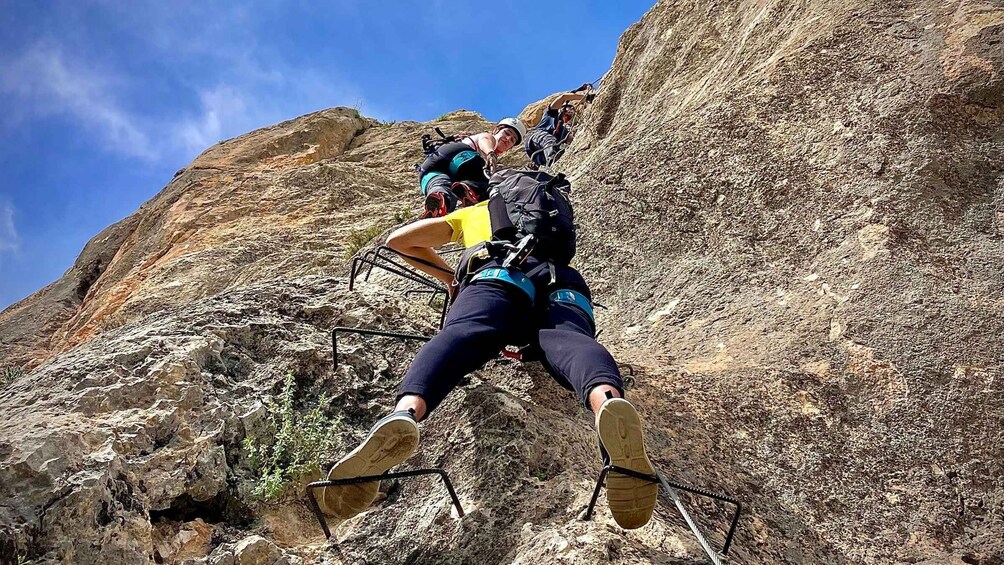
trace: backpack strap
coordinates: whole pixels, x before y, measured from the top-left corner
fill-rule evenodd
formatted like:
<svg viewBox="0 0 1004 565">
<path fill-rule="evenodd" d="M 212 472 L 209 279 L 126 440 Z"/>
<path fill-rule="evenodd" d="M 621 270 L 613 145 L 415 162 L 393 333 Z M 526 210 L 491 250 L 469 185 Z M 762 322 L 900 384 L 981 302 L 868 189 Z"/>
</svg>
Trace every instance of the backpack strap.
<svg viewBox="0 0 1004 565">
<path fill-rule="evenodd" d="M 506 203 L 504 199 L 499 197 L 490 197 L 488 203 L 489 220 L 493 236 L 498 239 L 512 239 L 515 235 L 515 228 L 508 213 Z"/>
</svg>

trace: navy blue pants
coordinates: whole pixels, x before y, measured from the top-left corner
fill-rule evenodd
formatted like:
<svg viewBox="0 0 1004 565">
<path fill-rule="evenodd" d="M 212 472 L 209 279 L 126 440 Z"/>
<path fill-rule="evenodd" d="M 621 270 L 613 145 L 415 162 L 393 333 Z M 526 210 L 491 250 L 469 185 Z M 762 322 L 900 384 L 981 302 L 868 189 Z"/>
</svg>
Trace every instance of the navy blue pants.
<svg viewBox="0 0 1004 565">
<path fill-rule="evenodd" d="M 480 368 L 488 361 L 496 357 L 505 346 L 533 344 L 542 352 L 541 362 L 556 381 L 564 387 L 577 393 L 589 409 L 588 394 L 593 387 L 603 384 L 611 385 L 623 394 L 622 380 L 616 364 L 609 352 L 595 340 L 593 322 L 587 314 L 572 304 L 549 301 L 546 291 L 560 288 L 538 289 L 537 304 L 531 304 L 529 297 L 516 287 L 493 281 L 477 281 L 461 289 L 440 333 L 422 347 L 408 371 L 398 391 L 398 398 L 407 395 L 418 395 L 424 399 L 430 414 L 465 375 Z M 566 268 L 581 282 L 581 277 L 573 270 Z"/>
<path fill-rule="evenodd" d="M 530 131 L 525 148 L 526 152 L 531 159 L 533 163 L 539 166 L 551 166 L 557 159 L 560 155 L 560 144 L 556 137 L 547 131 L 534 128 Z"/>
</svg>

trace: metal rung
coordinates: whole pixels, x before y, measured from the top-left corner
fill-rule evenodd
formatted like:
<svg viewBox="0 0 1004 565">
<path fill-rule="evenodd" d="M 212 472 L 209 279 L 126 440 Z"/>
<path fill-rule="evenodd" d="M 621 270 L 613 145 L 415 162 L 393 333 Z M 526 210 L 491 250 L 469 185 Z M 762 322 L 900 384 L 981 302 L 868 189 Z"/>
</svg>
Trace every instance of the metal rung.
<svg viewBox="0 0 1004 565">
<path fill-rule="evenodd" d="M 731 545 L 742 509 L 741 503 L 729 497 L 701 489 L 690 487 L 669 481 L 657 470 L 655 475 L 650 475 L 613 465 L 606 465 L 601 471 L 588 506 L 582 516 L 582 520 L 590 520 L 599 494 L 608 473 L 613 472 L 660 484 L 674 503 L 702 547 L 715 565 L 721 565 L 722 558 L 726 556 Z M 714 550 L 684 506 L 678 495 L 676 490 L 680 490 L 735 505 L 735 511 L 720 554 Z"/>
<path fill-rule="evenodd" d="M 388 337 L 405 340 L 428 341 L 433 337 L 428 336 L 398 332 L 360 328 L 355 328 L 338 326 L 332 329 L 333 370 L 337 370 L 338 363 L 337 335 L 339 332 L 346 333 L 353 333 L 362 335 Z"/>
<path fill-rule="evenodd" d="M 321 527 L 327 539 L 332 537 L 325 517 L 317 501 L 313 491 L 320 488 L 369 482 L 377 482 L 385 480 L 435 474 L 440 476 L 444 483 L 460 518 L 464 517 L 464 512 L 458 497 L 448 475 L 443 469 L 437 468 L 421 469 L 392 473 L 385 473 L 381 475 L 373 475 L 334 480 L 320 481 L 313 482 L 307 485 L 306 491 L 311 508 Z"/>
<path fill-rule="evenodd" d="M 379 268 L 404 279 L 419 284 L 427 292 L 431 292 L 430 305 L 437 294 L 443 294 L 443 305 L 441 309 L 439 320 L 439 329 L 443 327 L 450 304 L 448 290 L 439 282 L 430 278 L 415 270 L 409 265 L 397 262 L 389 254 L 400 256 L 398 252 L 384 245 L 375 248 L 353 257 L 350 268 L 349 281 L 349 291 L 353 290 L 356 278 L 363 272 L 365 266 L 369 266 L 365 271 L 364 280 L 368 281 L 373 269 Z M 457 250 L 448 250 L 452 252 Z"/>
</svg>

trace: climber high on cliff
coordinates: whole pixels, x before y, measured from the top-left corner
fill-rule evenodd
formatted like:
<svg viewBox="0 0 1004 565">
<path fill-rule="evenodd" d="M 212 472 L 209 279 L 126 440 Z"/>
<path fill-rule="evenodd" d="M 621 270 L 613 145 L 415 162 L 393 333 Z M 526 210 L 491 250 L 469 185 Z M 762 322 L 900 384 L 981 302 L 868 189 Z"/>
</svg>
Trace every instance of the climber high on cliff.
<svg viewBox="0 0 1004 565">
<path fill-rule="evenodd" d="M 589 286 L 569 263 L 575 250 L 575 227 L 565 191 L 570 188 L 562 176 L 552 177 L 546 173 L 502 170 L 491 177 L 491 200 L 456 211 L 444 217 L 421 220 L 393 232 L 386 243 L 415 266 L 454 288 L 454 302 L 441 332 L 421 348 L 400 385 L 395 410 L 375 424 L 364 441 L 330 470 L 328 480 L 380 474 L 410 458 L 419 445 L 419 423 L 430 415 L 465 375 L 481 367 L 508 345 L 528 345 L 555 380 L 566 389 L 573 390 L 594 415 L 603 461 L 651 475 L 654 471 L 645 451 L 641 420 L 632 405 L 625 400 L 620 372 L 610 353 L 594 339 L 595 325 Z M 658 493 L 658 484 L 611 472 L 607 479 L 608 499 L 615 521 L 624 528 L 640 528 L 650 520 Z M 379 484 L 372 482 L 326 488 L 320 505 L 328 513 L 345 519 L 366 509 L 375 498 Z M 455 272 L 433 249 L 450 241 L 460 241 L 467 247 Z"/>
<path fill-rule="evenodd" d="M 417 166 L 419 184 L 425 198 L 425 211 L 422 218 L 441 217 L 456 209 L 458 205 L 471 205 L 487 198 L 487 176 L 496 170 L 498 157 L 522 142 L 526 135 L 526 128 L 518 118 L 505 118 L 498 123 L 492 133 L 486 132 L 463 137 L 458 141 L 447 143 L 431 149 L 424 162 Z"/>
<path fill-rule="evenodd" d="M 583 100 L 590 101 L 595 97 L 595 93 L 588 93 L 589 84 L 585 84 L 575 91 L 562 94 L 555 97 L 550 103 L 536 126 L 529 131 L 526 137 L 525 151 L 530 158 L 534 168 L 541 166 L 551 166 L 561 155 L 563 151 L 562 146 L 572 141 L 572 131 L 570 125 L 576 115 L 576 108 L 575 103 Z"/>
</svg>

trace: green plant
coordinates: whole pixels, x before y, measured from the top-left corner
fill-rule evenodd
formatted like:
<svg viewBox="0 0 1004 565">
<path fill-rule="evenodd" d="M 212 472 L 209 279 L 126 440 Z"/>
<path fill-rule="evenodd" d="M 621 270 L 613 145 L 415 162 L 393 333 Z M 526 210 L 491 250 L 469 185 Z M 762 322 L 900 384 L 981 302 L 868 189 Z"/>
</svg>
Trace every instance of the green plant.
<svg viewBox="0 0 1004 565">
<path fill-rule="evenodd" d="M 380 225 L 375 225 L 363 230 L 354 230 L 349 234 L 348 241 L 348 247 L 346 251 L 346 258 L 350 258 L 377 236 L 384 231 L 385 227 Z"/>
<path fill-rule="evenodd" d="M 395 212 L 391 223 L 381 223 L 362 230 L 353 230 L 348 237 L 348 246 L 345 253 L 345 258 L 351 258 L 360 250 L 386 229 L 391 226 L 401 224 L 412 220 L 414 216 L 411 210 L 407 208 L 403 208 Z"/>
<path fill-rule="evenodd" d="M 394 217 L 393 217 L 395 225 L 403 223 L 409 221 L 414 217 L 412 212 L 409 208 L 404 208 L 395 212 Z"/>
<path fill-rule="evenodd" d="M 7 366 L 0 370 L 0 388 L 4 388 L 13 383 L 25 375 L 25 373 L 23 369 L 19 367 Z"/>
<path fill-rule="evenodd" d="M 248 455 L 250 465 L 257 471 L 251 495 L 253 499 L 260 501 L 277 501 L 286 489 L 302 475 L 319 469 L 322 455 L 335 448 L 335 435 L 341 423 L 339 419 L 331 419 L 320 408 L 328 403 L 326 396 L 322 395 L 313 409 L 302 413 L 295 409 L 295 384 L 293 374 L 288 372 L 278 401 L 270 400 L 268 406 L 275 432 L 273 440 L 269 443 L 252 436 L 245 437 L 242 444 Z"/>
</svg>

